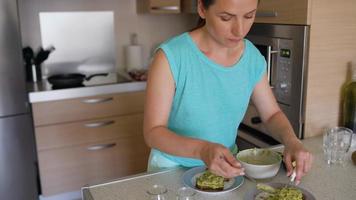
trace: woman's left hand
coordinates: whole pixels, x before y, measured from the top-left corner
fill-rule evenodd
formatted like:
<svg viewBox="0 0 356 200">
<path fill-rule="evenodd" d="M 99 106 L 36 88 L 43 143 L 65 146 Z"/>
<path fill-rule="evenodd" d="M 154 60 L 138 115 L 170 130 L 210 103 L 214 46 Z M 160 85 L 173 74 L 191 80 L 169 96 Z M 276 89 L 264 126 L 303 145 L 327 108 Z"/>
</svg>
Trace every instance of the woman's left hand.
<svg viewBox="0 0 356 200">
<path fill-rule="evenodd" d="M 286 166 L 287 170 L 287 176 L 289 176 L 292 174 L 293 170 L 292 162 L 295 161 L 296 163 L 296 177 L 295 182 L 297 186 L 300 183 L 301 179 L 311 168 L 313 160 L 313 157 L 311 153 L 306 150 L 301 142 L 297 139 L 296 139 L 285 145 L 284 153 L 284 158 L 283 160 Z"/>
</svg>

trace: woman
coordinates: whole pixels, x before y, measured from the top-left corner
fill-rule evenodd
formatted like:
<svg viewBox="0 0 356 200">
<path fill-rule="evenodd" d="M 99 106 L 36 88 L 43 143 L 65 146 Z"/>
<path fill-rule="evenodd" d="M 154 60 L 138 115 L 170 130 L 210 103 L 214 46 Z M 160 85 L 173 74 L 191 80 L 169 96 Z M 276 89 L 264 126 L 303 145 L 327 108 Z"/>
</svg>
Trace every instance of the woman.
<svg viewBox="0 0 356 200">
<path fill-rule="evenodd" d="M 154 171 L 181 166 L 191 167 L 205 164 L 213 173 L 228 178 L 244 175 L 244 170 L 232 154 L 237 152 L 235 141 L 238 126 L 244 115 L 250 98 L 255 105 L 265 125 L 275 138 L 285 145 L 284 160 L 287 167 L 287 176 L 291 175 L 292 169 L 292 161 L 296 161 L 297 167 L 296 184 L 300 182 L 302 176 L 310 170 L 313 156 L 307 151 L 296 137 L 288 120 L 278 106 L 268 83 L 265 70 L 266 63 L 264 58 L 251 42 L 244 38 L 252 26 L 255 16 L 258 0 L 198 0 L 198 13 L 203 21 L 200 27 L 190 32 L 186 32 L 167 41 L 158 48 L 149 70 L 144 121 L 144 135 L 147 145 L 152 148 L 147 171 Z"/>
</svg>

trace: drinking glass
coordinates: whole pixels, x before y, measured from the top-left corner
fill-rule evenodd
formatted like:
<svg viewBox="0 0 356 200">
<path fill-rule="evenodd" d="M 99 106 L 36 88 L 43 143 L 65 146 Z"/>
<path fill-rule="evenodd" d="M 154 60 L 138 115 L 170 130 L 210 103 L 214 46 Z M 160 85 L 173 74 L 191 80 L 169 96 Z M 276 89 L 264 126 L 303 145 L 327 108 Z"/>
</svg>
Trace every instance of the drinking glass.
<svg viewBox="0 0 356 200">
<path fill-rule="evenodd" d="M 177 200 L 192 200 L 196 199 L 194 197 L 196 193 L 194 190 L 188 187 L 182 187 L 178 189 L 177 194 Z"/>
<path fill-rule="evenodd" d="M 167 196 L 166 198 L 167 192 L 167 188 L 165 186 L 157 184 L 155 184 L 151 186 L 147 191 L 148 197 L 149 195 L 149 200 L 167 200 Z"/>
<path fill-rule="evenodd" d="M 339 164 L 343 165 L 345 164 L 346 156 L 351 144 L 353 132 L 349 129 L 344 127 L 333 127 L 335 128 L 330 128 L 326 130 L 323 136 L 323 148 L 325 159 L 326 160 L 328 164 Z"/>
</svg>

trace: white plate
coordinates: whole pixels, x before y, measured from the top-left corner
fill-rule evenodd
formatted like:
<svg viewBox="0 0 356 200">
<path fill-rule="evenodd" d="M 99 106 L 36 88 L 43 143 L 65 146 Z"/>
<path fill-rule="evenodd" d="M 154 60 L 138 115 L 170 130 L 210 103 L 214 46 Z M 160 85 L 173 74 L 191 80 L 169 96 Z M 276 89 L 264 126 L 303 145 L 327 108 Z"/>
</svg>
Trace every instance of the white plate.
<svg viewBox="0 0 356 200">
<path fill-rule="evenodd" d="M 198 177 L 206 171 L 206 166 L 202 166 L 198 167 L 192 168 L 186 171 L 183 175 L 183 183 L 184 185 L 193 189 L 197 191 L 202 193 L 213 194 L 217 194 L 229 192 L 236 189 L 242 185 L 244 181 L 244 178 L 241 176 L 235 177 L 224 183 L 224 189 L 221 191 L 205 191 L 201 190 L 196 187 L 196 181 L 197 177 Z"/>
<path fill-rule="evenodd" d="M 259 190 L 255 187 L 247 192 L 244 197 L 244 200 L 255 200 L 257 196 L 262 196 L 262 193 L 265 193 Z M 316 200 L 316 199 L 310 192 L 305 189 L 298 186 L 292 186 L 302 191 L 303 195 L 303 200 Z M 266 183 L 266 184 L 271 186 L 275 188 L 280 188 L 285 186 L 285 184 L 281 183 Z"/>
</svg>

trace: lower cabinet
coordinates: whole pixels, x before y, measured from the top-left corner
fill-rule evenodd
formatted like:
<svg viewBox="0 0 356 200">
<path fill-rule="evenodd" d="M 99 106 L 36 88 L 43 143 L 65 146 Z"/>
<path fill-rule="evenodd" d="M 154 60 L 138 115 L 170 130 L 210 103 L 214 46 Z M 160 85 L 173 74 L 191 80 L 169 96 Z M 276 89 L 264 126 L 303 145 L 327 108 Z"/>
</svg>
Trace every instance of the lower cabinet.
<svg viewBox="0 0 356 200">
<path fill-rule="evenodd" d="M 144 142 L 142 136 L 138 135 L 131 136 L 114 140 L 109 140 L 70 147 L 40 151 L 39 154 L 39 161 L 41 181 L 43 193 L 43 196 L 64 192 L 77 190 L 87 184 L 91 184 L 100 183 L 125 176 L 146 171 L 147 157 L 149 151 Z"/>
<path fill-rule="evenodd" d="M 69 123 L 57 124 L 46 126 L 42 126 L 36 127 L 36 134 L 37 150 L 41 151 L 56 148 L 60 148 L 82 144 L 95 142 L 104 140 L 108 140 L 118 138 L 124 138 L 136 136 L 142 136 L 143 114 L 139 113 L 140 114 L 135 114 L 113 117 L 103 118 L 92 120 L 88 120 L 76 122 Z"/>
<path fill-rule="evenodd" d="M 126 108 L 125 114 L 117 115 L 97 116 L 94 112 L 86 116 L 87 120 L 81 120 L 70 122 L 63 122 L 63 120 L 55 120 L 47 119 L 48 123 L 35 126 L 35 131 L 39 165 L 39 170 L 42 192 L 42 196 L 49 196 L 65 192 L 78 191 L 84 186 L 90 184 L 98 184 L 130 175 L 145 172 L 150 150 L 145 144 L 143 136 L 143 100 L 144 95 L 138 95 L 143 98 L 137 101 L 138 92 L 134 93 L 119 94 L 120 97 L 124 95 L 130 102 L 130 97 L 134 98 L 131 102 L 135 101 L 139 108 Z M 41 113 L 47 113 L 48 117 L 51 116 L 50 111 L 46 111 L 42 105 L 34 105 L 33 108 L 34 115 Z M 117 109 L 116 104 L 106 106 L 102 104 L 113 104 L 109 102 L 103 102 L 98 105 L 109 109 L 101 112 L 111 113 L 108 111 Z M 46 102 L 46 106 L 51 106 L 51 103 L 58 104 L 62 102 Z M 74 116 L 80 113 L 73 113 Z M 70 104 L 76 100 L 71 100 Z M 75 110 L 75 112 L 80 112 L 80 110 Z M 99 106 L 94 104 L 90 106 Z M 97 98 L 103 98 L 99 96 Z"/>
</svg>

